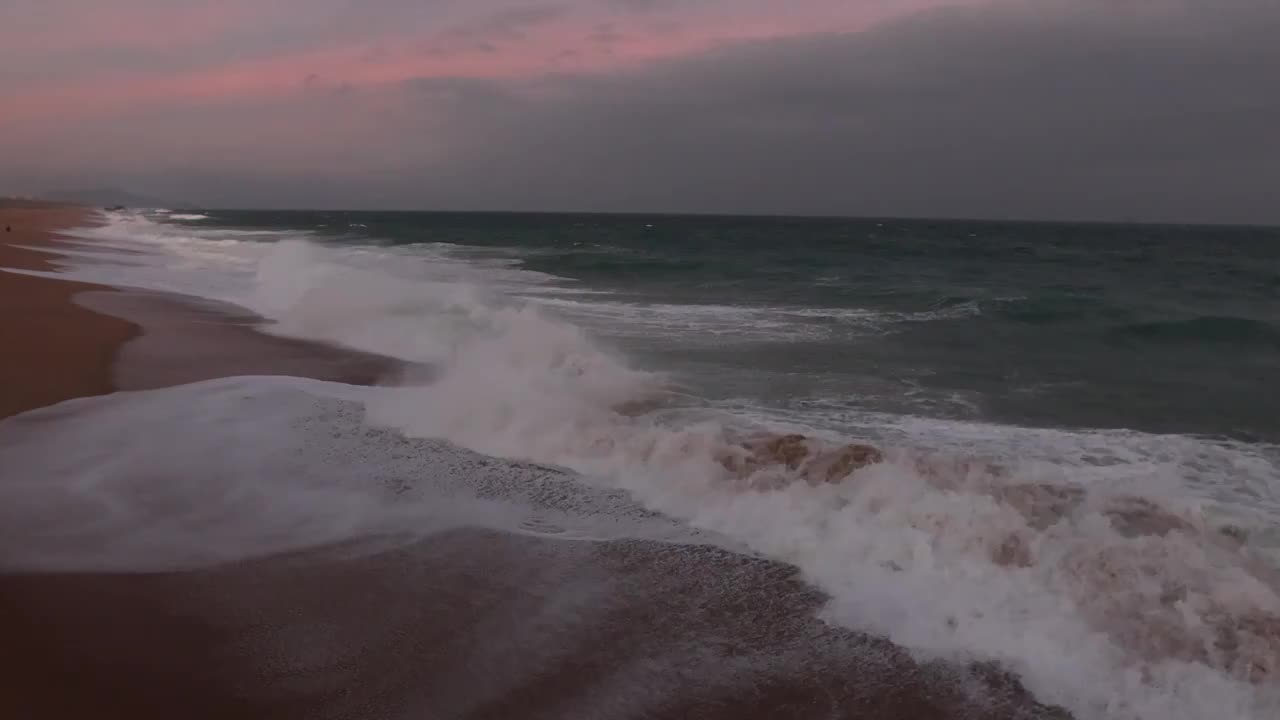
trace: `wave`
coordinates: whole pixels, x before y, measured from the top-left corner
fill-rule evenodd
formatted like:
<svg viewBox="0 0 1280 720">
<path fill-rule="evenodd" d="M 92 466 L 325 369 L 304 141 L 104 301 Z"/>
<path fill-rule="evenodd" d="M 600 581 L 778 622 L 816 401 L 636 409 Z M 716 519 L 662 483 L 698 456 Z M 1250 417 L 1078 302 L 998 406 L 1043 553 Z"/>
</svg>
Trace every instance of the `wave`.
<svg viewBox="0 0 1280 720">
<path fill-rule="evenodd" d="M 179 440 L 148 441 L 172 458 L 218 458 L 211 447 L 258 447 L 238 462 L 258 481 L 278 477 L 307 486 L 299 512 L 270 527 L 387 527 L 398 533 L 438 521 L 381 514 L 358 486 L 376 481 L 379 464 L 414 455 L 413 443 L 441 442 L 512 462 L 493 466 L 504 477 L 521 462 L 568 469 L 596 493 L 624 492 L 646 511 L 801 568 L 807 580 L 831 595 L 823 616 L 833 622 L 882 635 L 926 657 L 978 657 L 997 660 L 1019 675 L 1041 700 L 1065 706 L 1081 718 L 1275 717 L 1280 706 L 1280 579 L 1258 556 L 1246 522 L 1223 523 L 1189 479 L 1233 483 L 1232 471 L 1262 478 L 1251 490 L 1274 495 L 1280 478 L 1272 455 L 1198 439 L 1055 431 L 1056 453 L 1026 455 L 1020 429 L 947 425 L 941 432 L 963 440 L 960 446 L 922 450 L 919 443 L 877 442 L 757 415 L 722 412 L 681 390 L 662 374 L 640 369 L 580 327 L 484 283 L 511 270 L 455 266 L 409 268 L 347 254 L 292 237 L 271 244 L 238 240 L 218 245 L 175 232 L 156 242 L 187 258 L 240 270 L 238 302 L 272 320 L 271 330 L 432 364 L 432 380 L 366 390 L 288 380 L 232 381 L 101 401 L 116 414 L 85 426 L 120 434 L 141 427 L 183 427 L 194 416 L 210 418 Z M 996 457 L 973 452 L 978 432 L 1010 444 Z M 414 466 L 442 483 L 464 471 L 446 464 Z M 343 492 L 314 503 L 309 483 L 342 483 Z M 481 512 L 450 512 L 457 522 L 498 523 Z M 345 460 L 329 470 L 335 446 L 360 461 Z M 42 456 L 19 444 L 19 460 L 35 462 Z M 545 474 L 521 476 L 513 484 L 547 482 Z M 172 263 L 156 268 L 154 277 L 176 276 Z M 1184 457 L 1169 457 L 1169 447 L 1196 447 Z M 90 465 L 78 454 L 65 476 Z M 269 418 L 267 431 L 240 418 Z M 236 283 L 218 281 L 218 291 L 232 294 Z M 1205 454 L 1227 459 L 1206 467 Z M 575 523 L 576 509 L 556 522 Z M 41 462 L 62 462 L 56 452 Z"/>
<path fill-rule="evenodd" d="M 258 268 L 258 289 L 272 295 L 271 314 L 296 331 L 375 348 L 392 336 L 399 351 L 434 363 L 433 381 L 372 394 L 365 401 L 368 423 L 412 437 L 439 438 L 487 455 L 571 469 L 603 487 L 624 489 L 645 506 L 799 566 L 810 580 L 831 594 L 830 620 L 884 635 L 925 655 L 975 654 L 999 660 L 1017 672 L 1043 700 L 1065 705 L 1084 717 L 1105 713 L 1149 717 L 1197 717 L 1229 707 L 1248 717 L 1279 707 L 1280 585 L 1265 565 L 1241 553 L 1240 529 L 1215 527 L 1156 453 L 1090 469 L 1085 483 L 1074 466 L 1022 461 L 1016 456 L 985 463 L 956 451 L 924 453 L 909 447 L 884 447 L 869 455 L 856 440 L 715 411 L 676 389 L 663 374 L 638 369 L 578 327 L 478 286 L 391 281 L 382 273 L 356 274 L 330 263 L 315 246 L 289 243 Z M 1103 434 L 1070 437 L 1084 446 L 1125 442 Z M 1262 469 L 1276 486 L 1276 469 L 1264 460 Z"/>
<path fill-rule="evenodd" d="M 1212 529 L 1198 509 L 1169 494 L 1126 495 L 1104 481 L 1082 486 L 1064 469 L 1057 475 L 1035 465 L 983 463 L 955 453 L 920 454 L 908 449 L 869 450 L 846 440 L 816 439 L 664 402 L 661 379 L 631 369 L 618 359 L 599 354 L 581 333 L 563 328 L 551 333 L 537 314 L 520 314 L 510 324 L 462 345 L 431 384 L 374 396 L 366 403 L 370 422 L 416 437 L 440 437 L 486 454 L 565 467 L 630 492 L 648 507 L 744 543 L 758 552 L 796 564 L 833 599 L 826 612 L 833 621 L 886 636 L 923 654 L 994 657 L 1019 673 L 1042 700 L 1065 705 L 1085 717 L 1116 713 L 1138 717 L 1198 717 L 1230 707 L 1241 715 L 1263 717 L 1263 708 L 1275 709 L 1280 643 L 1280 585 L 1263 564 L 1242 557 L 1236 529 Z"/>
<path fill-rule="evenodd" d="M 837 335 L 880 334 L 896 325 L 967 318 L 981 315 L 981 309 L 976 302 L 918 312 L 882 311 L 858 308 L 842 308 L 621 302 L 604 299 L 585 301 L 568 297 L 548 297 L 527 293 L 524 299 L 564 314 L 572 320 L 606 328 L 611 335 L 650 336 L 655 333 L 678 334 L 710 343 L 720 342 L 727 337 L 736 341 L 791 341 L 820 340 Z"/>
<path fill-rule="evenodd" d="M 1000 318 L 1032 325 L 1063 325 L 1073 323 L 1105 323 L 1104 336 L 1112 342 L 1173 345 L 1230 345 L 1280 348 L 1280 327 L 1269 321 L 1246 317 L 1226 315 L 1206 315 L 1189 318 L 1148 321 L 1132 321 L 1135 310 L 1094 299 L 1074 297 L 1040 297 L 1002 304 L 997 314 Z"/>
<path fill-rule="evenodd" d="M 292 242 L 279 244 L 257 270 L 258 302 L 288 332 L 398 353 L 436 366 L 432 382 L 371 394 L 365 401 L 368 422 L 415 438 L 441 438 L 486 455 L 568 468 L 605 487 L 625 489 L 647 507 L 801 567 L 811 581 L 833 595 L 827 616 L 843 624 L 876 632 L 927 655 L 975 654 L 999 660 L 1019 673 L 1042 699 L 1065 705 L 1085 717 L 1117 712 L 1138 717 L 1199 717 L 1233 707 L 1248 717 L 1275 705 L 1280 587 L 1264 565 L 1243 555 L 1234 529 L 1213 527 L 1157 453 L 1090 469 L 1085 483 L 1074 466 L 1020 461 L 978 462 L 967 453 L 884 447 L 881 462 L 866 463 L 852 440 L 711 410 L 673 387 L 664 375 L 638 369 L 580 328 L 476 285 L 397 280 L 370 268 L 356 271 L 333 262 L 320 247 Z M 1124 442 L 1112 435 L 1069 437 L 1084 446 Z M 798 429 L 806 439 L 771 445 Z M 1274 484 L 1275 468 L 1263 463 Z"/>
<path fill-rule="evenodd" d="M 1274 576 L 1241 553 L 1241 532 L 1210 527 L 1193 506 L 1079 485 L 1040 468 L 1012 467 L 952 454 L 854 448 L 806 438 L 741 434 L 725 423 L 626 406 L 610 411 L 611 430 L 586 447 L 572 439 L 561 463 L 584 468 L 581 479 L 536 464 L 494 462 L 455 447 L 480 427 L 445 423 L 456 444 L 417 436 L 437 433 L 441 416 L 460 422 L 466 411 L 418 388 L 359 388 L 292 378 L 232 378 L 167 389 L 75 401 L 0 423 L 0 461 L 30 469 L 29 479 L 0 486 L 0 526 L 9 538 L 2 560 L 9 567 L 72 570 L 178 570 L 318 545 L 346 544 L 348 553 L 406 543 L 459 527 L 480 527 L 573 540 L 628 538 L 741 547 L 796 564 L 832 597 L 823 614 L 829 621 L 884 635 L 928 657 L 995 658 L 1020 675 L 1041 700 L 1065 705 L 1081 717 L 1189 718 L 1273 716 L 1278 627 Z M 550 446 L 557 420 L 588 412 L 594 401 L 544 414 L 546 433 L 517 433 L 528 455 Z"/>
<path fill-rule="evenodd" d="M 1015 322 L 1042 326 L 1064 324 L 1101 314 L 1122 312 L 1122 308 L 1109 308 L 1092 299 L 1066 296 L 1031 297 L 1011 298 L 1007 301 L 1000 303 L 999 317 Z"/>
<path fill-rule="evenodd" d="M 169 213 L 168 218 L 172 220 L 187 221 L 197 221 L 209 219 L 210 215 L 195 213 Z"/>
<path fill-rule="evenodd" d="M 170 388 L 81 399 L 0 421 L 0 463 L 29 470 L 21 477 L 7 478 L 0 491 L 0 564 L 7 569 L 54 571 L 156 571 L 193 569 L 291 551 L 376 538 L 375 546 L 398 545 L 459 527 L 480 527 L 518 533 L 553 528 L 559 540 L 638 538 L 700 543 L 698 535 L 639 506 L 618 492 L 581 485 L 561 471 L 521 464 L 503 465 L 438 440 L 416 440 L 366 426 L 362 404 L 373 389 L 298 378 L 272 376 L 226 378 Z"/>
<path fill-rule="evenodd" d="M 362 245 L 320 246 L 307 231 L 233 229 L 157 222 L 145 215 L 110 212 L 105 225 L 68 232 L 71 237 L 93 241 L 95 246 L 163 254 L 148 266 L 144 256 L 129 267 L 85 264 L 62 268 L 84 281 L 191 294 L 243 306 L 276 322 L 276 331 L 308 336 L 320 323 L 328 326 L 320 338 L 374 352 L 414 355 L 409 360 L 422 360 L 406 343 L 386 343 L 394 333 L 353 328 L 360 337 L 345 338 L 332 321 L 351 315 L 352 310 L 334 308 L 353 304 L 377 323 L 405 319 L 410 304 L 422 303 L 425 318 L 450 294 L 480 291 L 506 296 L 615 337 L 679 336 L 683 342 L 756 341 L 768 342 L 819 341 L 839 335 L 880 334 L 900 325 L 960 319 L 982 315 L 981 305 L 971 300 L 915 312 L 833 307 L 761 306 L 627 302 L 569 279 L 528 269 L 509 257 L 493 257 L 491 252 L 440 242 L 395 246 Z M 310 277 L 317 285 L 323 275 L 332 294 L 347 294 L 330 302 L 320 288 L 279 308 L 279 288 L 298 287 L 300 277 Z M 379 303 L 401 306 L 386 313 L 375 312 Z M 400 335 L 418 334 L 414 327 L 404 327 Z M 302 307 L 305 301 L 318 303 L 312 310 Z"/>
<path fill-rule="evenodd" d="M 1122 326 L 1113 330 L 1110 334 L 1115 339 L 1160 344 L 1221 345 L 1254 346 L 1280 348 L 1280 328 L 1271 323 L 1256 319 L 1232 316 L 1203 316 L 1185 320 L 1137 323 Z"/>
</svg>

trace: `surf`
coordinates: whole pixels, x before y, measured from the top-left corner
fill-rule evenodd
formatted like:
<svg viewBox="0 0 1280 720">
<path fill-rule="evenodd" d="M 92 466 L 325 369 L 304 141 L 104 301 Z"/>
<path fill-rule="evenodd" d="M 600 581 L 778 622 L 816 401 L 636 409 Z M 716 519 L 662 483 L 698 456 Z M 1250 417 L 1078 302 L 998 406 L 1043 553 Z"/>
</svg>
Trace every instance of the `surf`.
<svg viewBox="0 0 1280 720">
<path fill-rule="evenodd" d="M 247 445 L 263 453 L 246 462 L 265 481 L 279 475 L 318 478 L 343 489 L 286 488 L 299 516 L 248 518 L 226 546 L 279 549 L 262 538 L 282 535 L 304 545 L 335 540 L 308 523 L 355 532 L 422 533 L 445 515 L 464 525 L 539 528 L 527 512 L 458 511 L 404 515 L 364 486 L 380 474 L 367 472 L 419 443 L 441 443 L 426 462 L 397 472 L 458 480 L 446 447 L 502 461 L 466 476 L 477 482 L 489 472 L 538 488 L 550 475 L 516 473 L 522 462 L 563 472 L 587 493 L 625 499 L 641 512 L 627 532 L 691 542 L 694 536 L 790 564 L 829 598 L 820 616 L 829 622 L 888 638 L 924 658 L 995 661 L 1016 673 L 1041 700 L 1064 706 L 1080 717 L 1193 718 L 1212 716 L 1266 717 L 1280 711 L 1280 592 L 1263 531 L 1271 516 L 1249 513 L 1251 491 L 1265 511 L 1279 484 L 1273 446 L 1117 430 L 1048 429 L 867 413 L 825 423 L 758 404 L 737 412 L 707 399 L 684 379 L 636 364 L 626 352 L 546 306 L 521 298 L 528 288 L 555 289 L 555 278 L 465 258 L 443 246 L 404 249 L 326 246 L 304 233 L 243 229 L 241 235 L 124 219 L 97 234 L 143 253 L 118 263 L 64 261 L 64 275 L 111 284 L 215 294 L 261 315 L 263 330 L 399 357 L 432 368 L 385 387 L 362 389 L 258 378 L 171 389 L 103 402 L 101 422 L 145 428 L 187 428 L 173 455 L 215 458 L 211 448 Z M 595 538 L 616 520 L 592 525 L 574 509 L 546 522 Z M 86 456 L 53 473 L 75 484 L 92 464 Z M 350 454 L 335 478 L 327 435 Z M 22 434 L 6 451 L 39 461 Z M 263 418 L 262 433 L 236 427 L 231 418 Z M 138 456 L 138 469 L 163 460 L 153 449 Z M 128 515 L 105 531 L 146 523 Z M 294 457 L 302 466 L 277 466 L 277 452 Z"/>
</svg>

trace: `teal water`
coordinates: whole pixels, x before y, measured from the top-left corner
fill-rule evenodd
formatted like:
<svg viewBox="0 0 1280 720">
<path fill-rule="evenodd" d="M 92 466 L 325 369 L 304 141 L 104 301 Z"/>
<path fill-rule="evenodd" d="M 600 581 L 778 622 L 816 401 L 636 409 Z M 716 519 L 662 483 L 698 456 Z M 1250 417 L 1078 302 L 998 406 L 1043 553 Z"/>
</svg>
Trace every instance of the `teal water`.
<svg viewBox="0 0 1280 720">
<path fill-rule="evenodd" d="M 326 244 L 448 245 L 457 256 L 509 263 L 597 293 L 549 303 L 649 364 L 690 377 L 702 391 L 724 400 L 752 397 L 798 410 L 847 407 L 1048 427 L 1124 428 L 1272 441 L 1280 438 L 1280 230 L 1266 228 L 1014 223 L 953 221 L 572 215 L 211 211 L 198 225 L 311 232 Z"/>
</svg>

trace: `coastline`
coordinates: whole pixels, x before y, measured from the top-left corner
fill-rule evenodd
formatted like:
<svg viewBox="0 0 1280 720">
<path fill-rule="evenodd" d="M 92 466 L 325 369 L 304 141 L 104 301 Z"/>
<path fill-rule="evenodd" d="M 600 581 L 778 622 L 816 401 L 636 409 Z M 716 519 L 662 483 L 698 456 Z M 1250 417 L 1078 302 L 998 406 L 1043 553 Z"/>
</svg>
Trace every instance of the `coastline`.
<svg viewBox="0 0 1280 720">
<path fill-rule="evenodd" d="M 157 292 L 120 289 L 81 282 L 10 272 L 4 269 L 54 271 L 58 244 L 78 242 L 57 237 L 59 231 L 93 224 L 92 209 L 69 205 L 0 203 L 0 231 L 7 225 L 13 230 L 0 236 L 0 346 L 5 348 L 5 362 L 0 365 L 0 419 L 70 399 L 106 394 L 118 390 L 145 390 L 236 375 L 291 375 L 352 384 L 371 385 L 398 375 L 406 366 L 400 361 L 319 343 L 275 336 L 259 331 L 262 319 L 237 307 Z"/>
<path fill-rule="evenodd" d="M 0 419 L 72 398 L 110 393 L 114 388 L 111 373 L 113 359 L 118 349 L 140 332 L 134 323 L 92 311 L 73 302 L 74 295 L 87 290 L 110 292 L 110 288 L 9 272 L 0 270 L 0 347 L 5 348 L 0 370 Z M 56 231 L 91 223 L 91 211 L 87 207 L 5 203 L 0 204 L 0 227 L 9 226 L 11 231 L 0 234 L 0 268 L 52 270 L 51 255 L 28 247 L 46 248 L 59 242 Z"/>
<path fill-rule="evenodd" d="M 181 572 L 141 573 L 0 573 L 0 631 L 4 636 L 0 715 L 25 718 L 369 718 L 411 716 L 464 718 L 681 717 L 720 719 L 854 715 L 864 718 L 1060 718 L 1064 714 L 1036 703 L 1005 673 L 988 667 L 919 662 L 887 641 L 827 625 L 816 616 L 825 600 L 789 566 L 714 549 L 635 541 L 573 542 L 461 528 L 398 548 L 355 557 L 332 547 Z M 17 396 L 23 409 L 84 395 L 164 386 L 235 374 L 287 374 L 350 382 L 376 382 L 395 369 L 379 358 L 259 333 L 249 315 L 180 298 L 1 272 L 4 291 L 25 300 L 0 317 L 0 342 L 29 343 L 27 364 L 5 370 L 40 392 Z M 87 221 L 87 210 L 62 208 L 45 220 L 43 235 L 30 234 L 17 244 L 57 243 L 53 231 Z M 46 255 L 4 243 L 0 265 L 48 269 Z"/>
<path fill-rule="evenodd" d="M 183 297 L 128 290 L 4 270 L 56 271 L 57 245 L 76 241 L 59 238 L 57 232 L 94 223 L 93 210 L 84 206 L 0 200 L 0 347 L 5 348 L 0 368 L 0 420 L 69 400 L 125 390 L 150 389 L 238 374 L 294 374 L 341 382 L 371 384 L 395 372 L 399 364 L 383 358 L 312 343 L 269 336 L 253 328 L 261 320 L 232 307 L 216 307 Z M 130 718 L 175 717 L 222 718 L 239 716 L 249 708 L 211 676 L 206 651 L 216 640 L 213 626 L 193 619 L 162 590 L 173 582 L 164 576 L 98 573 L 31 573 L 0 570 L 0 630 L 6 641 L 0 655 L 0 715 L 18 718 L 77 718 L 89 716 Z"/>
</svg>

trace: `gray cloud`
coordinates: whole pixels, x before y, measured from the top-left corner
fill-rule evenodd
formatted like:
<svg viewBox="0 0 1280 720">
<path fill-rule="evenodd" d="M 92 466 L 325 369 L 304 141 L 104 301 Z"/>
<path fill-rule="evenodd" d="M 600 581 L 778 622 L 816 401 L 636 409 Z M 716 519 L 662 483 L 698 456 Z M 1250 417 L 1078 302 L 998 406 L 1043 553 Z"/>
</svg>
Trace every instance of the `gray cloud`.
<svg viewBox="0 0 1280 720">
<path fill-rule="evenodd" d="M 606 47 L 611 46 L 623 40 L 625 37 L 616 27 L 613 23 L 603 23 L 596 26 L 592 32 L 584 38 L 589 43 Z"/>
<path fill-rule="evenodd" d="M 696 4 L 703 0 L 609 0 L 612 4 L 620 6 L 628 10 L 640 12 L 647 12 L 662 9 L 676 8 Z"/>
<path fill-rule="evenodd" d="M 435 35 L 426 51 L 429 55 L 446 56 L 459 52 L 474 52 L 495 53 L 500 50 L 502 44 L 525 39 L 529 30 L 561 18 L 569 13 L 569 7 L 551 3 L 541 3 L 504 8 L 455 25 Z"/>
<path fill-rule="evenodd" d="M 569 9 L 563 5 L 549 3 L 517 6 L 496 11 L 482 17 L 458 25 L 442 33 L 446 36 L 460 37 L 469 39 L 482 38 L 498 38 L 519 37 L 526 30 L 560 18 L 567 14 Z"/>
<path fill-rule="evenodd" d="M 420 202 L 435 205 L 542 209 L 725 211 L 1280 222 L 1280 141 L 1280 95 L 1272 89 L 1280 70 L 1280 4 L 1246 1 L 1206 6 L 1189 2 L 1134 2 L 1127 5 L 1082 0 L 1072 3 L 1024 3 L 930 12 L 862 34 L 801 37 L 736 46 L 622 75 L 558 78 L 520 87 L 493 83 L 481 103 L 456 102 L 445 110 L 447 183 L 423 181 Z M 505 112 L 492 113 L 494 94 L 505 95 Z"/>
<path fill-rule="evenodd" d="M 1270 0 L 1231 0 L 1211 5 L 1190 0 L 1025 0 L 974 8 L 929 12 L 858 34 L 815 35 L 742 44 L 611 74 L 550 76 L 521 81 L 426 79 L 404 83 L 393 91 L 362 91 L 323 101 L 326 117 L 378 113 L 377 132 L 333 139 L 326 152 L 307 151 L 306 160 L 329 168 L 325 173 L 292 171 L 284 131 L 253 157 L 280 160 L 249 175 L 221 166 L 219 173 L 176 170 L 159 177 L 141 168 L 128 179 L 171 187 L 214 204 L 552 210 L 747 212 L 1280 223 L 1280 95 L 1273 90 L 1280 66 L 1280 5 Z M 231 112 L 187 121 L 208 124 L 209 135 L 189 129 L 190 137 L 217 137 L 217 123 L 254 127 L 257 115 Z M 280 127 L 291 112 L 317 114 L 319 107 L 270 110 Z M 184 167 L 201 167 L 200 154 L 192 150 Z"/>
</svg>

